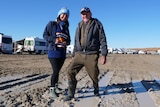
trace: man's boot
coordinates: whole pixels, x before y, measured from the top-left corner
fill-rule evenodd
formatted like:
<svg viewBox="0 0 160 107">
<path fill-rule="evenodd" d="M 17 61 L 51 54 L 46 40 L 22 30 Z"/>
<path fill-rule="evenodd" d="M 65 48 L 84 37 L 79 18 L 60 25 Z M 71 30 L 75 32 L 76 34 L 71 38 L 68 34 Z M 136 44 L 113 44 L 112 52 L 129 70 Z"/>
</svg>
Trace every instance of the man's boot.
<svg viewBox="0 0 160 107">
<path fill-rule="evenodd" d="M 99 89 L 94 89 L 94 95 L 98 97 L 99 95 Z"/>
<path fill-rule="evenodd" d="M 68 90 L 68 94 L 64 100 L 65 101 L 69 101 L 73 99 L 74 97 L 75 92 L 76 88 L 77 82 L 69 82 Z"/>
<path fill-rule="evenodd" d="M 55 99 L 58 97 L 55 91 L 55 87 L 50 87 L 50 93 L 49 93 L 52 98 Z"/>
<path fill-rule="evenodd" d="M 99 88 L 98 84 L 94 84 L 94 94 L 95 96 L 99 96 Z"/>
</svg>

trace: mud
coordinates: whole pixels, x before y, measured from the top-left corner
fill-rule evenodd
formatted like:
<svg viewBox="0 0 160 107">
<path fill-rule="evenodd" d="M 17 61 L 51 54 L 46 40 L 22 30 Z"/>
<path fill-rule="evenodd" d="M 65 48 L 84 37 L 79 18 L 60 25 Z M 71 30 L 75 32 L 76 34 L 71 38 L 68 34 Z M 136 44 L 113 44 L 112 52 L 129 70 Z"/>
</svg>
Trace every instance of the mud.
<svg viewBox="0 0 160 107">
<path fill-rule="evenodd" d="M 95 97 L 93 93 L 93 89 L 91 80 L 88 75 L 84 68 L 80 71 L 77 77 L 78 82 L 75 97 L 77 99 L 70 102 L 64 102 L 63 99 L 65 96 L 65 94 L 60 94 L 58 99 L 54 100 L 49 97 L 49 91 L 50 79 L 52 72 L 51 66 L 47 57 L 47 55 L 0 55 L 0 107 L 79 107 L 83 106 L 92 107 L 150 107 L 150 105 L 153 107 L 160 107 L 160 72 L 160 55 L 129 55 L 109 54 L 107 57 L 107 62 L 104 66 L 99 63 L 100 74 L 99 77 L 100 97 Z M 60 77 L 59 79 L 60 87 L 67 90 L 67 81 L 66 70 L 71 61 L 71 57 L 67 55 L 67 58 L 60 72 Z"/>
</svg>

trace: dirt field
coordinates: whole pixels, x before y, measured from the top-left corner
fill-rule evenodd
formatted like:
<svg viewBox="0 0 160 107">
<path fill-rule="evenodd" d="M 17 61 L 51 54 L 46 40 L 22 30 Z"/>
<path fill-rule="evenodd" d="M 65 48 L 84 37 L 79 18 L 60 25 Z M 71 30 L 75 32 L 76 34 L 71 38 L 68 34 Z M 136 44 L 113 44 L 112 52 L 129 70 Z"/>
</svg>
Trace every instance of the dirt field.
<svg viewBox="0 0 160 107">
<path fill-rule="evenodd" d="M 55 100 L 49 99 L 49 91 L 50 79 L 52 72 L 50 64 L 48 60 L 47 55 L 0 55 L 0 107 L 160 107 L 160 55 L 127 55 L 109 54 L 107 58 L 107 63 L 104 65 L 99 64 L 100 71 L 99 80 L 100 93 L 100 97 L 93 96 L 93 90 L 92 83 L 86 72 L 84 68 L 81 71 L 77 76 L 78 83 L 77 85 L 76 96 L 75 94 L 76 100 L 69 102 L 63 102 L 62 98 L 66 95 L 59 95 L 59 98 Z M 67 83 L 66 70 L 72 59 L 68 56 L 60 73 L 60 78 L 59 82 L 61 83 L 60 87 L 66 89 L 67 87 Z"/>
</svg>

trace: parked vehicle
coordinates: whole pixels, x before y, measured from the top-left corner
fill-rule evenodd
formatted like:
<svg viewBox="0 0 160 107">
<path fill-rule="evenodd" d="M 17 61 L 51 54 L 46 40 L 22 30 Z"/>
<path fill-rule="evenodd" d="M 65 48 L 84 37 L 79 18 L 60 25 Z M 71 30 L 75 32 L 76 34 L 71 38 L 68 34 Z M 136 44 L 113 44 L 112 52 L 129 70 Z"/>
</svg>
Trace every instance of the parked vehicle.
<svg viewBox="0 0 160 107">
<path fill-rule="evenodd" d="M 129 50 L 125 53 L 129 54 L 133 54 L 133 51 L 131 50 Z"/>
<path fill-rule="evenodd" d="M 68 47 L 67 45 L 67 52 L 66 53 L 72 54 L 73 52 L 74 46 L 73 45 L 69 45 Z"/>
<path fill-rule="evenodd" d="M 157 50 L 157 54 L 160 55 L 160 50 Z"/>
<path fill-rule="evenodd" d="M 111 54 L 113 53 L 113 48 L 108 47 L 108 53 Z"/>
<path fill-rule="evenodd" d="M 31 54 L 34 53 L 39 54 L 43 54 L 47 53 L 46 41 L 43 39 L 41 39 L 37 37 L 27 37 L 24 39 L 24 43 L 23 50 L 25 52 L 27 52 Z"/>
<path fill-rule="evenodd" d="M 13 53 L 13 49 L 12 38 L 11 36 L 5 35 L 2 33 L 0 33 L 0 53 L 4 53 L 11 54 Z"/>
<path fill-rule="evenodd" d="M 142 50 L 140 50 L 139 49 L 138 54 L 147 54 L 147 52 Z"/>
</svg>

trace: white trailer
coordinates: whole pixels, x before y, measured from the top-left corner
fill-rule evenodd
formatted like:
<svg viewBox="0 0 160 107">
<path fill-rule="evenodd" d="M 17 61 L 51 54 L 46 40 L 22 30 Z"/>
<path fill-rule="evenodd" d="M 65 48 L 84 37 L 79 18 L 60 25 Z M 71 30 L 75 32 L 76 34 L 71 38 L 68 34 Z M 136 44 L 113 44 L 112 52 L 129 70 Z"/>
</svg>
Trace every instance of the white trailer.
<svg viewBox="0 0 160 107">
<path fill-rule="evenodd" d="M 2 33 L 0 33 L 0 53 L 4 53 L 11 54 L 13 53 L 13 49 L 12 38 L 11 36 L 5 35 Z"/>
<path fill-rule="evenodd" d="M 160 55 L 160 50 L 157 50 L 157 54 Z"/>
<path fill-rule="evenodd" d="M 33 53 L 40 54 L 46 54 L 47 52 L 46 41 L 43 39 L 41 39 L 37 37 L 26 37 L 24 40 L 23 52 L 27 52 L 31 54 Z"/>
</svg>

